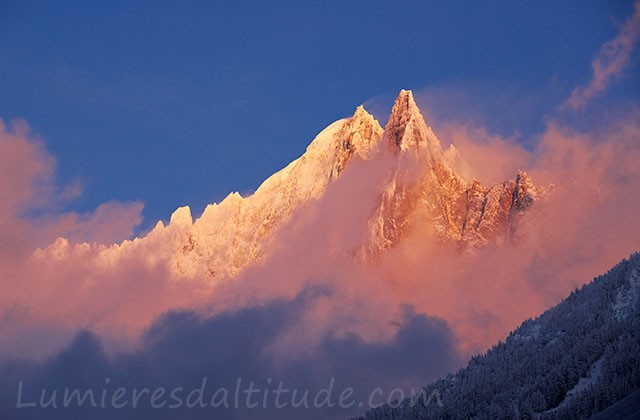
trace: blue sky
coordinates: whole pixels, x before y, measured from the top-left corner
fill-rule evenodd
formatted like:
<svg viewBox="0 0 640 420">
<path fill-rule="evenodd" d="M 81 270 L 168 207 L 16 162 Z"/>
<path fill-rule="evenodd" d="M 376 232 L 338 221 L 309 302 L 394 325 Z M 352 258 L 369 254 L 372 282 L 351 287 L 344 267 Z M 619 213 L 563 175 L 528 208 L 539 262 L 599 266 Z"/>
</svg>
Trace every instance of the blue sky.
<svg viewBox="0 0 640 420">
<path fill-rule="evenodd" d="M 394 96 L 400 88 L 414 89 L 418 100 L 436 120 L 429 122 L 437 129 L 439 121 L 449 119 L 476 119 L 496 133 L 507 137 L 517 132 L 524 143 L 542 129 L 546 117 L 557 110 L 576 85 L 587 83 L 591 76 L 591 62 L 604 42 L 615 37 L 622 22 L 634 12 L 632 1 L 502 2 L 223 2 L 61 2 L 5 1 L 0 4 L 0 116 L 5 122 L 24 118 L 57 158 L 60 184 L 80 180 L 85 187 L 82 196 L 69 205 L 71 210 L 88 211 L 110 199 L 145 202 L 145 227 L 160 219 L 167 219 L 174 208 L 189 203 L 198 214 L 206 203 L 222 199 L 229 191 L 251 192 L 269 175 L 301 154 L 314 136 L 333 120 L 350 115 L 358 104 L 363 103 L 385 124 Z M 634 56 L 630 65 L 592 111 L 598 115 L 609 104 L 639 97 L 638 59 Z"/>
</svg>

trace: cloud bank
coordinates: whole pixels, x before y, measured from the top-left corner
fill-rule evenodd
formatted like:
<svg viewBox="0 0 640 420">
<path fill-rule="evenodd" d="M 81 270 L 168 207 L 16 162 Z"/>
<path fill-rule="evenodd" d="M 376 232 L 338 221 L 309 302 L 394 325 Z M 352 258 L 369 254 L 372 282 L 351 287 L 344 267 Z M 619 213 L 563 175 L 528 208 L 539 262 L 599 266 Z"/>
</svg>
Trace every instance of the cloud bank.
<svg viewBox="0 0 640 420">
<path fill-rule="evenodd" d="M 132 235 L 133 228 L 141 222 L 142 204 L 113 202 L 102 204 L 93 213 L 83 214 L 63 211 L 64 207 L 81 192 L 78 184 L 61 187 L 56 183 L 56 160 L 47 151 L 42 140 L 32 134 L 25 121 L 16 121 L 9 125 L 0 120 L 0 238 L 0 283 L 2 290 L 0 297 L 0 336 L 2 340 L 0 355 L 10 354 L 35 355 L 59 347 L 78 326 L 78 315 L 83 309 L 77 304 L 86 298 L 84 305 L 90 307 L 100 300 L 98 294 L 91 299 L 83 295 L 81 281 L 87 278 L 86 262 L 81 252 L 61 267 L 52 267 L 33 258 L 35 248 L 47 245 L 60 236 L 74 242 L 86 241 L 107 243 L 121 240 Z M 73 305 L 75 323 L 70 327 L 60 319 L 57 312 L 69 306 Z M 69 270 L 75 270 L 75 275 L 69 276 Z"/>
<path fill-rule="evenodd" d="M 0 414 L 4 418 L 50 418 L 54 419 L 111 418 L 133 419 L 148 418 L 179 418 L 184 419 L 218 417 L 230 419 L 267 418 L 290 419 L 341 419 L 370 407 L 389 401 L 394 389 L 406 389 L 407 395 L 414 384 L 442 375 L 459 364 L 453 338 L 444 322 L 406 311 L 403 325 L 397 329 L 392 341 L 374 344 L 367 343 L 354 334 L 343 338 L 325 337 L 318 346 L 303 355 L 285 360 L 265 351 L 294 318 L 323 293 L 308 293 L 289 302 L 279 302 L 206 319 L 192 312 L 175 312 L 167 314 L 153 324 L 143 338 L 143 344 L 139 351 L 108 356 L 96 336 L 88 332 L 78 334 L 69 348 L 39 366 L 27 362 L 8 364 L 0 368 L 3 378 L 0 390 Z M 63 395 L 65 388 L 91 394 L 81 407 L 77 402 L 64 406 Z M 114 407 L 111 398 L 120 387 L 128 395 Z M 35 406 L 17 408 L 16 388 L 22 382 L 19 403 Z M 150 395 L 160 388 L 165 396 L 152 402 Z M 137 400 L 131 393 L 147 391 Z M 53 397 L 57 410 L 48 405 Z M 100 396 L 108 394 L 106 405 Z"/>
</svg>

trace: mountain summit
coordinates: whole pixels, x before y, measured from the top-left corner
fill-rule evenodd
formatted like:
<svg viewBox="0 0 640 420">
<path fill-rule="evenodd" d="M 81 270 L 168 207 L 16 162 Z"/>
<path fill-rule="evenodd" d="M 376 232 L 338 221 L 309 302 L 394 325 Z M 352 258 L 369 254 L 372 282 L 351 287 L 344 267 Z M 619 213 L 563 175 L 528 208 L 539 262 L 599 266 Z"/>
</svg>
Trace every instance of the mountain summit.
<svg viewBox="0 0 640 420">
<path fill-rule="evenodd" d="M 411 91 L 402 90 L 396 100 L 383 136 L 397 157 L 393 164 L 392 175 L 383 189 L 380 205 L 375 213 L 375 219 L 371 224 L 373 245 L 371 250 L 374 254 L 392 247 L 404 237 L 417 222 L 428 227 L 430 232 L 442 241 L 458 243 L 463 248 L 491 243 L 499 244 L 511 240 L 517 232 L 517 226 L 521 213 L 541 197 L 541 191 L 524 172 L 517 173 L 514 179 L 487 188 L 476 180 L 468 183 L 450 167 L 445 158 L 440 141 L 426 124 L 415 102 Z"/>
<path fill-rule="evenodd" d="M 438 159 L 442 157 L 442 149 L 439 141 L 431 129 L 427 126 L 410 90 L 401 90 L 393 106 L 392 111 L 385 129 L 385 138 L 388 143 L 396 146 L 399 150 L 404 151 L 412 149 L 416 151 L 424 148 L 428 149 L 431 159 Z"/>
<path fill-rule="evenodd" d="M 200 217 L 193 221 L 189 207 L 177 208 L 166 226 L 161 222 L 145 237 L 100 249 L 102 261 L 112 262 L 141 248 L 153 249 L 154 261 L 164 260 L 177 276 L 203 276 L 214 283 L 234 277 L 251 264 L 268 259 L 274 248 L 274 239 L 291 218 L 312 203 L 321 203 L 335 184 L 351 185 L 354 197 L 361 186 L 359 182 L 349 182 L 356 174 L 350 167 L 357 161 L 366 179 L 372 182 L 374 172 L 382 174 L 373 186 L 376 193 L 372 205 L 358 223 L 362 224 L 365 233 L 352 253 L 370 262 L 397 245 L 420 226 L 420 232 L 433 236 L 439 241 L 457 244 L 462 249 L 511 241 L 518 233 L 518 219 L 540 196 L 540 191 L 523 171 L 513 179 L 487 188 L 478 181 L 467 182 L 452 169 L 445 159 L 441 143 L 425 121 L 410 90 L 401 90 L 395 102 L 385 129 L 362 106 L 358 106 L 352 116 L 332 123 L 315 137 L 302 156 L 271 176 L 251 195 L 244 197 L 237 193 L 231 193 L 221 202 L 208 205 Z M 58 240 L 43 252 L 58 256 L 70 251 L 68 242 Z"/>
</svg>

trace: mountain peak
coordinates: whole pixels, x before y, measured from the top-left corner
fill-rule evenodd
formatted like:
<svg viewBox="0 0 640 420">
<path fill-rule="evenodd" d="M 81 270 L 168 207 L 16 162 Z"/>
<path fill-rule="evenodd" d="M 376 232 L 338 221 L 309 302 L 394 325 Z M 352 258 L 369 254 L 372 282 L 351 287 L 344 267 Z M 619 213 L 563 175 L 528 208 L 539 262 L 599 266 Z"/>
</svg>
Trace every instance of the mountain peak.
<svg viewBox="0 0 640 420">
<path fill-rule="evenodd" d="M 360 127 L 364 125 L 369 126 L 377 126 L 381 133 L 382 129 L 377 121 L 372 114 L 371 114 L 365 109 L 363 105 L 359 105 L 356 109 L 351 119 L 351 126 L 355 128 Z"/>
<path fill-rule="evenodd" d="M 345 133 L 341 134 L 342 140 L 341 146 L 349 157 L 354 150 L 359 156 L 366 159 L 375 147 L 382 135 L 383 129 L 373 115 L 366 111 L 363 105 L 359 105 L 345 128 Z"/>
<path fill-rule="evenodd" d="M 419 109 L 414 99 L 412 91 L 408 90 L 402 89 L 399 93 L 395 101 L 392 111 L 392 115 L 396 114 L 399 115 L 408 113 L 411 114 L 416 114 L 420 115 Z"/>
<path fill-rule="evenodd" d="M 398 95 L 395 101 L 392 111 L 385 129 L 385 138 L 388 144 L 403 151 L 410 150 L 416 151 L 427 150 L 432 159 L 438 160 L 442 155 L 442 149 L 439 141 L 431 129 L 427 126 L 421 113 L 414 99 L 412 91 L 402 89 Z"/>
<path fill-rule="evenodd" d="M 188 206 L 178 208 L 172 215 L 168 224 L 159 223 L 149 236 L 133 242 L 131 246 L 148 246 L 140 244 L 158 244 L 171 272 L 178 276 L 204 276 L 212 282 L 223 281 L 234 277 L 250 264 L 268 257 L 274 248 L 275 236 L 287 222 L 310 203 L 322 199 L 331 183 L 344 176 L 351 180 L 340 184 L 341 191 L 362 186 L 358 175 L 350 175 L 352 162 L 356 160 L 360 171 L 372 170 L 372 176 L 380 177 L 375 184 L 366 184 L 381 190 L 371 192 L 373 201 L 367 216 L 362 219 L 363 241 L 354 245 L 354 255 L 367 259 L 381 254 L 412 234 L 413 227 L 428 219 L 430 235 L 445 242 L 459 243 L 461 247 L 500 244 L 513 237 L 523 211 L 539 198 L 543 196 L 524 172 L 519 172 L 517 178 L 486 188 L 479 183 L 469 184 L 454 171 L 460 158 L 453 147 L 445 155 L 436 136 L 426 124 L 410 90 L 401 90 L 385 129 L 361 104 L 356 108 L 352 116 L 335 121 L 318 134 L 300 157 L 266 179 L 254 193 L 243 197 L 237 193 L 232 193 L 219 203 L 209 204 L 195 221 Z"/>
<path fill-rule="evenodd" d="M 356 118 L 361 118 L 371 116 L 366 110 L 363 105 L 359 105 L 356 109 L 353 116 L 354 120 Z"/>
<path fill-rule="evenodd" d="M 170 224 L 176 226 L 189 226 L 193 224 L 193 221 L 190 208 L 189 206 L 183 206 L 175 210 L 171 216 L 170 220 Z"/>
</svg>

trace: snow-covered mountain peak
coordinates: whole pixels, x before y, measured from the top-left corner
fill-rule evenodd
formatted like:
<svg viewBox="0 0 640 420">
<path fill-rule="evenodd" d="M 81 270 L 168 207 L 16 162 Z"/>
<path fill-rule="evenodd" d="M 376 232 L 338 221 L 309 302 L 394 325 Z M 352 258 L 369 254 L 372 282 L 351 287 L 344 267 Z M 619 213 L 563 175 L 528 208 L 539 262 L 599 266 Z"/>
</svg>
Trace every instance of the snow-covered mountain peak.
<svg viewBox="0 0 640 420">
<path fill-rule="evenodd" d="M 372 179 L 372 204 L 367 216 L 363 216 L 363 237 L 354 240 L 358 245 L 348 252 L 371 261 L 401 242 L 413 232 L 415 226 L 444 242 L 460 244 L 461 249 L 510 241 L 518 231 L 518 221 L 527 208 L 542 194 L 523 171 L 515 179 L 487 187 L 478 182 L 467 182 L 457 172 L 462 160 L 455 148 L 449 148 L 445 155 L 437 137 L 425 122 L 410 90 L 402 90 L 397 98 L 385 130 L 363 106 L 358 106 L 352 116 L 335 121 L 317 135 L 302 155 L 266 179 L 253 194 L 231 193 L 221 201 L 207 205 L 201 216 L 194 220 L 188 206 L 179 208 L 173 213 L 167 227 L 161 222 L 146 236 L 106 250 L 104 258 L 112 261 L 140 247 L 154 250 L 152 261 L 164 260 L 177 276 L 202 277 L 214 283 L 235 278 L 246 266 L 268 259 L 278 243 L 277 234 L 295 214 L 317 201 L 321 201 L 338 178 L 345 179 L 340 188 L 354 188 L 355 195 L 363 183 L 350 181 L 352 161 L 360 161 L 360 170 L 370 169 L 377 177 Z M 48 250 L 53 258 L 60 251 L 54 247 Z"/>
<path fill-rule="evenodd" d="M 372 115 L 368 113 L 364 107 L 364 105 L 360 104 L 362 105 L 357 106 L 355 111 L 352 117 L 354 119 L 371 119 L 375 120 Z"/>
<path fill-rule="evenodd" d="M 392 109 L 392 116 L 400 116 L 404 114 L 412 114 L 416 116 L 420 115 L 419 109 L 415 101 L 412 91 L 408 90 L 402 89 L 396 98 L 394 105 Z"/>
<path fill-rule="evenodd" d="M 265 180 L 253 194 L 243 197 L 236 193 L 229 194 L 222 202 L 208 205 L 200 218 L 193 222 L 188 207 L 182 207 L 175 212 L 169 225 L 178 243 L 174 267 L 179 275 L 191 275 L 202 273 L 212 279 L 231 278 L 250 262 L 260 260 L 268 249 L 272 234 L 281 227 L 302 204 L 321 198 L 330 183 L 342 176 L 354 157 L 364 160 L 372 158 L 379 148 L 383 130 L 378 121 L 360 105 L 352 117 L 337 120 L 319 133 L 309 145 L 304 154 Z"/>
<path fill-rule="evenodd" d="M 382 137 L 383 130 L 378 121 L 369 113 L 365 109 L 361 104 L 356 109 L 348 124 L 344 139 L 343 148 L 347 149 L 351 149 L 361 157 L 365 159 L 369 158 L 377 149 L 379 143 Z"/>
<path fill-rule="evenodd" d="M 392 111 L 385 129 L 384 137 L 387 143 L 396 149 L 404 152 L 410 150 L 422 154 L 426 152 L 430 161 L 441 160 L 443 155 L 441 144 L 431 129 L 426 123 L 414 99 L 413 94 L 410 90 L 401 90 L 395 101 Z"/>
<path fill-rule="evenodd" d="M 172 225 L 187 226 L 191 226 L 193 223 L 190 207 L 188 206 L 183 206 L 175 210 L 171 216 L 170 220 L 170 224 Z"/>
</svg>

